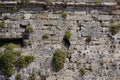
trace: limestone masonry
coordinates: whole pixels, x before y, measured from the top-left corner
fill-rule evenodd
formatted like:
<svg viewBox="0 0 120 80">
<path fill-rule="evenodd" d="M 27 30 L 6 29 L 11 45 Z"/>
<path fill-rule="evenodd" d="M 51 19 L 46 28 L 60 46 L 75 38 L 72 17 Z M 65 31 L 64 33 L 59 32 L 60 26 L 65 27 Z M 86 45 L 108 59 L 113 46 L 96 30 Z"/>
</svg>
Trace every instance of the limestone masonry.
<svg viewBox="0 0 120 80">
<path fill-rule="evenodd" d="M 29 77 L 32 72 L 33 71 L 37 73 L 36 79 L 34 80 L 120 80 L 120 29 L 116 34 L 112 35 L 111 32 L 110 27 L 113 25 L 119 25 L 120 27 L 120 0 L 0 0 L 0 19 L 1 23 L 4 19 L 5 27 L 1 30 L 0 31 L 0 45 L 2 45 L 6 43 L 4 42 L 15 41 L 20 41 L 18 42 L 23 46 L 19 48 L 14 48 L 14 50 L 23 52 L 22 53 L 22 55 L 26 55 L 30 54 L 35 56 L 35 60 L 27 67 L 20 70 L 21 76 L 21 80 L 30 80 Z M 69 57 L 66 57 L 65 60 L 64 66 L 59 72 L 55 72 L 53 69 L 52 64 L 53 53 L 58 49 L 63 50 L 66 54 L 66 52 L 70 53 Z M 71 31 L 71 36 L 69 40 L 68 46 L 66 46 L 63 39 L 66 31 L 69 31 L 67 30 Z M 29 34 L 27 34 L 25 28 L 27 26 L 32 26 L 33 30 L 34 31 Z M 15 72 L 10 78 L 9 76 L 9 80 L 16 80 L 15 75 L 16 77 L 17 71 L 16 69 Z M 80 71 L 82 67 L 86 71 L 84 75 L 83 74 L 82 76 Z M 5 76 L 1 74 L 0 76 L 0 80 L 4 80 Z M 45 33 L 48 37 L 49 38 L 45 39 L 42 38 Z M 26 41 L 30 43 L 27 47 L 25 43 Z M 2 51 L 5 49 L 1 46 L 0 50 Z M 92 71 L 89 70 L 90 66 L 92 67 Z"/>
</svg>

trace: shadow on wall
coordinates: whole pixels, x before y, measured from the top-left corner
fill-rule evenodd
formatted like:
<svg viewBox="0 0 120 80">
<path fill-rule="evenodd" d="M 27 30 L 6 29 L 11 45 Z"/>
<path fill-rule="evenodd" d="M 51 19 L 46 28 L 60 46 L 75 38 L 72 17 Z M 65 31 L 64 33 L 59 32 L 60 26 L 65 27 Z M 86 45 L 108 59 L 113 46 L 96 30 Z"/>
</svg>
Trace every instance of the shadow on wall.
<svg viewBox="0 0 120 80">
<path fill-rule="evenodd" d="M 24 46 L 23 42 L 23 38 L 17 38 L 15 39 L 0 39 L 0 46 L 2 46 L 9 43 L 12 43 L 20 45 L 22 48 Z"/>
<path fill-rule="evenodd" d="M 63 38 L 62 42 L 67 49 L 69 49 L 69 48 L 71 45 L 70 41 L 67 39 Z"/>
</svg>

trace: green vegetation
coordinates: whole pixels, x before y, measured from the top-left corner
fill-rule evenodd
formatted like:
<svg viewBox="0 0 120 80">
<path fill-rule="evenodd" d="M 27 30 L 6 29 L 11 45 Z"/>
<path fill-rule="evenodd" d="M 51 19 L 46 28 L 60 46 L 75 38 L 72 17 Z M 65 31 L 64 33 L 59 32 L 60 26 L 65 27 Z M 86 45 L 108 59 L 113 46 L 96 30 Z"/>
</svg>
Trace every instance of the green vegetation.
<svg viewBox="0 0 120 80">
<path fill-rule="evenodd" d="M 34 56 L 30 55 L 25 55 L 27 56 L 21 56 L 17 59 L 16 64 L 17 67 L 22 68 L 26 67 L 35 59 Z"/>
<path fill-rule="evenodd" d="M 21 0 L 21 2 L 25 4 L 30 2 L 28 1 L 30 0 Z"/>
<path fill-rule="evenodd" d="M 3 46 L 3 47 L 7 49 L 12 50 L 14 47 L 15 49 L 16 44 L 10 43 Z"/>
<path fill-rule="evenodd" d="M 91 66 L 90 64 L 89 69 L 92 73 L 93 69 L 92 64 Z"/>
<path fill-rule="evenodd" d="M 27 62 L 25 61 L 25 57 L 24 56 L 20 56 L 16 62 L 17 67 L 22 68 L 27 66 Z"/>
<path fill-rule="evenodd" d="M 85 75 L 86 71 L 85 68 L 81 68 L 80 71 L 81 75 Z"/>
<path fill-rule="evenodd" d="M 31 41 L 27 40 L 24 40 L 25 46 L 27 46 L 31 45 Z"/>
<path fill-rule="evenodd" d="M 96 3 L 100 3 L 100 0 L 96 0 Z"/>
<path fill-rule="evenodd" d="M 16 80 L 21 80 L 21 74 L 19 73 L 17 73 L 16 78 Z"/>
<path fill-rule="evenodd" d="M 9 77 L 10 76 L 14 73 L 14 68 L 17 67 L 21 68 L 22 67 L 26 67 L 35 59 L 34 56 L 30 55 L 22 56 L 21 57 L 20 52 L 15 51 L 17 52 L 13 51 L 13 48 L 16 46 L 12 43 L 9 44 L 7 44 L 3 46 L 7 49 L 5 51 L 1 52 L 0 53 L 0 71 L 5 75 Z"/>
<path fill-rule="evenodd" d="M 21 51 L 15 51 L 15 53 L 16 57 L 20 57 L 21 55 Z"/>
<path fill-rule="evenodd" d="M 47 33 L 46 33 L 41 37 L 44 39 L 48 39 L 49 38 L 49 34 Z"/>
<path fill-rule="evenodd" d="M 64 67 L 65 57 L 65 55 L 63 51 L 58 49 L 59 50 L 56 50 L 53 56 L 53 61 L 55 68 L 57 72 Z"/>
<path fill-rule="evenodd" d="M 23 13 L 21 16 L 21 19 L 25 19 L 25 15 Z"/>
<path fill-rule="evenodd" d="M 14 69 L 13 68 L 15 67 L 14 63 L 15 65 L 16 57 L 13 51 L 13 50 L 7 50 L 3 52 L 0 52 L 0 69 L 5 75 L 10 76 L 14 73 Z"/>
<path fill-rule="evenodd" d="M 0 30 L 4 28 L 5 26 L 5 22 L 3 21 L 1 22 L 0 23 Z"/>
<path fill-rule="evenodd" d="M 89 36 L 86 38 L 86 42 L 88 42 L 88 44 L 91 40 L 91 36 Z"/>
<path fill-rule="evenodd" d="M 33 32 L 33 27 L 31 26 L 27 26 L 25 29 L 26 32 Z"/>
<path fill-rule="evenodd" d="M 35 80 L 36 79 L 36 75 L 35 72 L 31 72 L 33 73 L 29 76 L 29 80 Z"/>
<path fill-rule="evenodd" d="M 120 24 L 113 24 L 115 25 L 111 25 L 110 30 L 112 35 L 114 35 L 118 33 L 120 29 Z"/>
<path fill-rule="evenodd" d="M 61 14 L 62 18 L 66 18 L 67 17 L 67 13 L 66 12 L 62 12 Z"/>
<path fill-rule="evenodd" d="M 14 6 L 13 9 L 13 11 L 17 11 L 18 10 L 17 6 Z"/>
<path fill-rule="evenodd" d="M 71 35 L 72 35 L 70 30 L 69 30 L 65 32 L 64 38 L 68 40 L 70 39 Z"/>
<path fill-rule="evenodd" d="M 104 63 L 104 61 L 102 59 L 100 62 L 100 65 L 103 65 Z"/>
</svg>

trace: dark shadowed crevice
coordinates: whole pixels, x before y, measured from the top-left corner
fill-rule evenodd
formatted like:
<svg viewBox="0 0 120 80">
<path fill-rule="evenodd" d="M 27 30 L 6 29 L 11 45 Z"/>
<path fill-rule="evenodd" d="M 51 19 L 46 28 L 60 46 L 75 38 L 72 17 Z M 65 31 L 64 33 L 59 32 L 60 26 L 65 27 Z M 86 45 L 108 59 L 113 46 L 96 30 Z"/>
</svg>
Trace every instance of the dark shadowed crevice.
<svg viewBox="0 0 120 80">
<path fill-rule="evenodd" d="M 24 46 L 23 42 L 23 38 L 9 38 L 11 39 L 6 38 L 4 39 L 0 39 L 0 46 L 2 46 L 6 44 L 11 43 L 17 44 L 23 47 Z"/>
<path fill-rule="evenodd" d="M 68 39 L 64 38 L 63 39 L 63 43 L 66 48 L 67 48 L 68 50 L 71 45 L 70 41 Z"/>
</svg>

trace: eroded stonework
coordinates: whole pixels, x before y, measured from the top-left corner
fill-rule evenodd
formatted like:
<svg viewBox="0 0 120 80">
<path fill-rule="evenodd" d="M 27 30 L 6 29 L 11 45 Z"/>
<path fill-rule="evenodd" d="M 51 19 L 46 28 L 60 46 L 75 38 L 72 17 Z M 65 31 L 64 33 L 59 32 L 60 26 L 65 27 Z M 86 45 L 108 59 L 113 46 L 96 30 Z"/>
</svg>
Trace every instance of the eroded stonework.
<svg viewBox="0 0 120 80">
<path fill-rule="evenodd" d="M 40 78 L 45 76 L 46 80 L 119 80 L 120 78 L 120 73 L 119 69 L 120 61 L 120 32 L 114 35 L 111 35 L 111 33 L 109 29 L 111 25 L 112 24 L 116 24 L 120 24 L 120 20 L 119 9 L 113 9 L 113 7 L 105 6 L 99 6 L 93 7 L 95 6 L 74 7 L 74 5 L 71 7 L 67 7 L 64 9 L 62 9 L 58 7 L 58 9 L 52 8 L 51 8 L 47 10 L 42 10 L 38 7 L 36 7 L 36 12 L 31 10 L 34 10 L 32 9 L 21 9 L 16 13 L 10 15 L 12 18 L 4 21 L 6 22 L 13 23 L 13 27 L 17 25 L 18 26 L 21 24 L 28 24 L 32 26 L 34 31 L 35 32 L 31 33 L 29 39 L 32 44 L 31 45 L 24 48 L 22 48 L 22 52 L 24 55 L 31 54 L 35 56 L 35 61 L 30 64 L 27 68 L 21 70 L 20 72 L 22 76 L 22 80 L 28 80 L 29 75 L 33 70 L 38 73 L 42 76 L 38 76 L 36 80 L 45 80 Z M 70 58 L 66 58 L 65 61 L 64 68 L 62 69 L 58 72 L 54 72 L 52 68 L 51 63 L 54 51 L 58 49 L 61 49 L 67 52 L 67 51 L 71 53 L 71 57 Z M 70 39 L 71 47 L 70 45 L 69 49 L 65 47 L 62 41 L 65 33 L 67 30 L 71 31 L 72 35 Z M 86 70 L 86 72 L 84 76 L 82 76 L 79 70 L 84 67 Z M 62 19 L 61 14 L 63 10 L 67 13 L 67 17 Z M 43 39 L 42 36 L 46 33 L 50 34 L 48 39 Z M 86 38 L 91 35 L 91 41 L 88 43 L 86 43 Z M 25 14 L 25 18 L 21 20 L 19 17 L 20 14 Z M 88 70 L 88 69 L 91 64 L 93 68 L 93 71 Z M 10 80 L 15 80 L 15 75 L 14 75 L 10 77 Z M 16 17 L 11 16 L 18 16 L 14 22 L 10 20 Z M 103 59 L 104 63 L 101 67 L 100 63 Z M 117 3 L 113 0 L 111 0 L 110 4 L 111 3 Z M 78 1 L 79 4 L 79 0 L 75 0 Z M 113 23 L 112 22 L 114 19 Z"/>
</svg>

